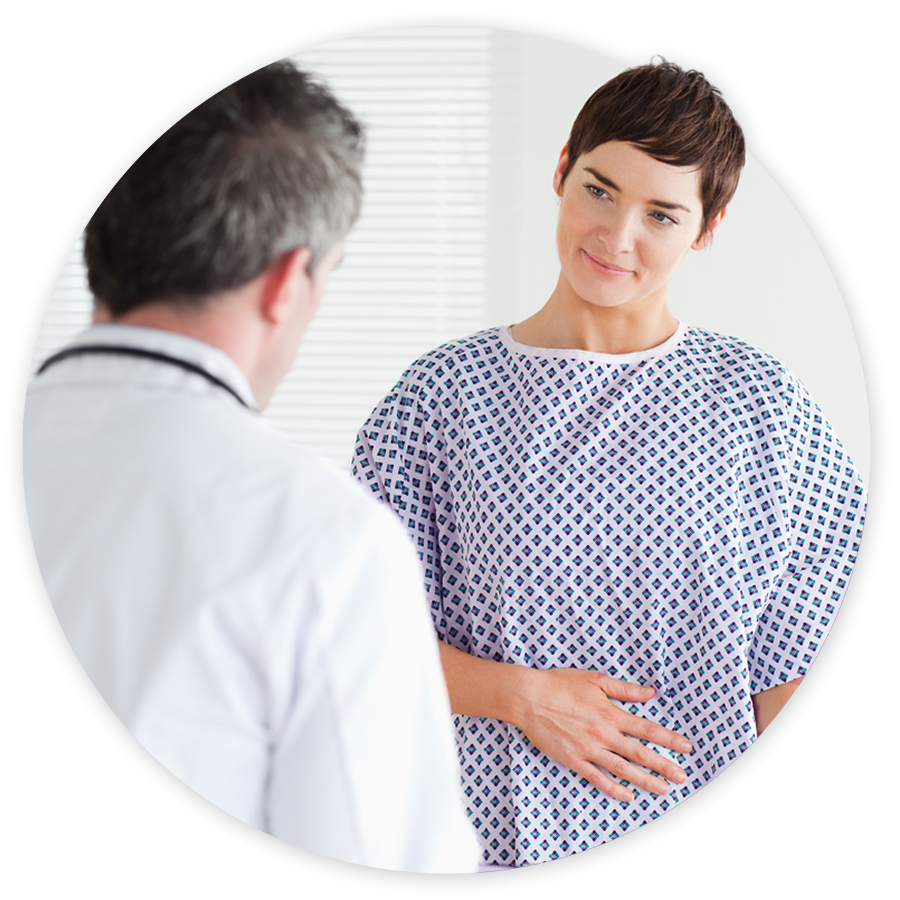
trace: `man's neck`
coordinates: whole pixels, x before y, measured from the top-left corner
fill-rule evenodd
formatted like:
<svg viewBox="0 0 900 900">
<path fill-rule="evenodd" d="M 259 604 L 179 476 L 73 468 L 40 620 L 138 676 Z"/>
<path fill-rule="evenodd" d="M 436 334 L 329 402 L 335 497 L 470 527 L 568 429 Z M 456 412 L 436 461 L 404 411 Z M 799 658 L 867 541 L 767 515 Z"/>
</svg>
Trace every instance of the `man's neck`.
<svg viewBox="0 0 900 900">
<path fill-rule="evenodd" d="M 195 305 L 178 306 L 174 303 L 161 301 L 149 302 L 119 316 L 108 316 L 100 309 L 93 319 L 96 324 L 106 323 L 153 328 L 180 334 L 203 342 L 224 352 L 234 361 L 247 378 L 259 403 L 261 399 L 259 387 L 256 383 L 256 366 L 264 344 L 263 323 L 254 321 L 252 298 L 243 285 L 239 290 L 218 296 L 204 298 Z"/>
</svg>

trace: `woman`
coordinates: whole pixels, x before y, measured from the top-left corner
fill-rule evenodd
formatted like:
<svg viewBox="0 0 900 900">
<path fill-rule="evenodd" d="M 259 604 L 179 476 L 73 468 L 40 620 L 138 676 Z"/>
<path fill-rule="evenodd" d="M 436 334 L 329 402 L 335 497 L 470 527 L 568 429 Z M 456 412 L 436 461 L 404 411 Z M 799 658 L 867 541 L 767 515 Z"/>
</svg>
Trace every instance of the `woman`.
<svg viewBox="0 0 900 900">
<path fill-rule="evenodd" d="M 747 749 L 792 693 L 814 658 L 846 589 L 862 529 L 865 489 L 823 416 L 800 382 L 779 362 L 740 341 L 679 324 L 667 306 L 667 287 L 685 254 L 709 245 L 735 191 L 745 155 L 742 132 L 718 91 L 699 74 L 666 62 L 627 70 L 600 88 L 580 111 L 552 178 L 560 202 L 557 239 L 561 271 L 557 287 L 541 311 L 511 328 L 494 328 L 439 348 L 413 364 L 359 433 L 355 474 L 405 520 L 420 553 L 457 727 L 464 793 L 488 865 L 527 865 L 578 852 L 633 830 L 690 796 Z"/>
</svg>

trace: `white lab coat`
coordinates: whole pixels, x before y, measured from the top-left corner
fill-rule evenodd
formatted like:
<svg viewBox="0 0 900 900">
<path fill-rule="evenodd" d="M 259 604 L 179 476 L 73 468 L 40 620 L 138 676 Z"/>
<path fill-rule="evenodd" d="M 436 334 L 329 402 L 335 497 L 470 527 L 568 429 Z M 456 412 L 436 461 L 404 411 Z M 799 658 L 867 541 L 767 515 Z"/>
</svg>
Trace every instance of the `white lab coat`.
<svg viewBox="0 0 900 900">
<path fill-rule="evenodd" d="M 243 821 L 305 849 L 361 864 L 410 871 L 453 872 L 476 870 L 479 850 L 461 807 L 458 765 L 435 639 L 423 598 L 419 564 L 399 523 L 336 468 L 280 438 L 260 416 L 205 378 L 161 361 L 92 354 L 62 360 L 32 381 L 25 406 L 24 461 L 27 508 L 37 556 L 50 599 L 78 659 L 113 711 L 160 762 L 203 796 Z M 121 344 L 159 351 L 192 363 L 227 383 L 251 408 L 256 405 L 246 378 L 226 354 L 199 341 L 165 331 L 105 324 L 85 331 L 73 344 Z"/>
</svg>

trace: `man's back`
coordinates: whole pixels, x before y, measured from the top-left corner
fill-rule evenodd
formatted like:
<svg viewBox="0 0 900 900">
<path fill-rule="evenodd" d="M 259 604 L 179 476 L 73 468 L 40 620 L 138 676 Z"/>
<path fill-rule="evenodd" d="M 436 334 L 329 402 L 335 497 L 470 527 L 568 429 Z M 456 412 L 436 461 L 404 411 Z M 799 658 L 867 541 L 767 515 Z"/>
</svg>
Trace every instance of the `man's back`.
<svg viewBox="0 0 900 900">
<path fill-rule="evenodd" d="M 471 871 L 476 863 L 472 839 L 460 808 L 447 700 L 412 549 L 397 523 L 339 472 L 283 440 L 225 389 L 165 361 L 99 353 L 62 360 L 37 378 L 29 391 L 25 422 L 25 478 L 29 517 L 41 570 L 60 622 L 81 663 L 113 710 L 156 758 L 201 794 L 245 822 L 309 850 L 370 865 L 424 871 Z M 163 353 L 207 370 L 253 407 L 253 392 L 238 367 L 223 353 L 201 342 L 168 332 L 127 326 L 100 326 L 75 343 L 116 344 Z"/>
</svg>

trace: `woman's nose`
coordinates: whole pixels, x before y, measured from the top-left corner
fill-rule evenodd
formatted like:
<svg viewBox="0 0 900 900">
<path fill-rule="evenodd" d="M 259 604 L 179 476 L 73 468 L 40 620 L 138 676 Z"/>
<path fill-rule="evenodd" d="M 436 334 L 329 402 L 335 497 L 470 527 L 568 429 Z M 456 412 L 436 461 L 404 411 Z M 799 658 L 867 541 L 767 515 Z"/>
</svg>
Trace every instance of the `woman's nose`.
<svg viewBox="0 0 900 900">
<path fill-rule="evenodd" d="M 610 254 L 620 254 L 630 252 L 634 249 L 636 224 L 635 216 L 626 211 L 621 211 L 608 220 L 601 229 L 599 237 Z"/>
</svg>

